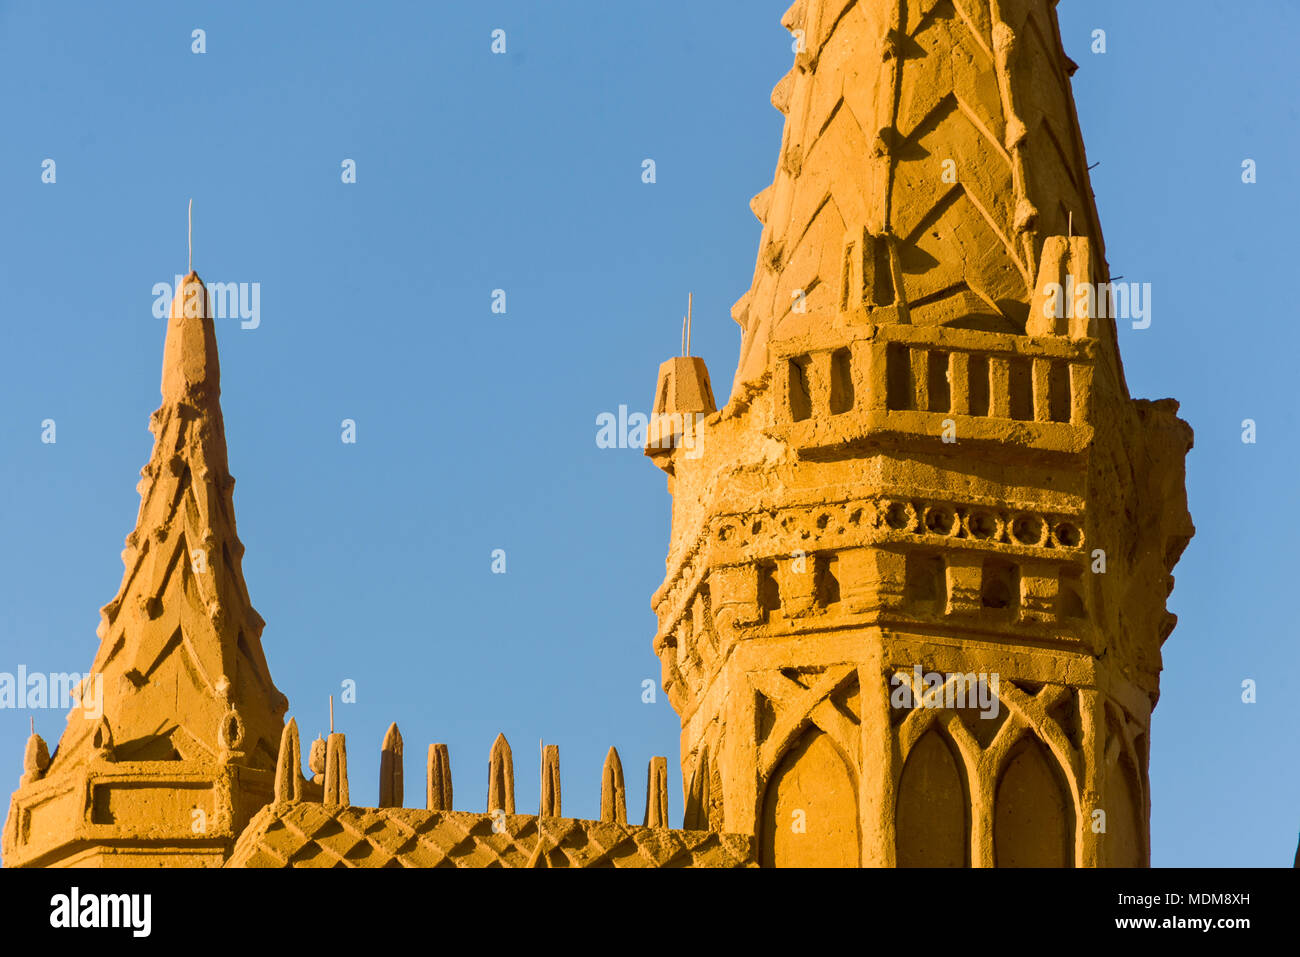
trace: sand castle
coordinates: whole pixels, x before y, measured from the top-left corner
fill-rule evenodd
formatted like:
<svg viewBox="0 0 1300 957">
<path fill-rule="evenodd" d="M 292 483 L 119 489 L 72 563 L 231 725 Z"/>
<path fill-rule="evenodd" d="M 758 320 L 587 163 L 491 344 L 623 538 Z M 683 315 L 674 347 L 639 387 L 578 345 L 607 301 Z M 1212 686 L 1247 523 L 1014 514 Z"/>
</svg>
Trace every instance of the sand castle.
<svg viewBox="0 0 1300 957">
<path fill-rule="evenodd" d="M 601 821 L 563 818 L 557 750 L 544 751 L 539 813 L 516 814 L 512 752 L 502 737 L 491 748 L 486 807 L 456 811 L 446 747 L 428 748 L 423 810 L 405 808 L 403 740 L 393 725 L 382 746 L 379 808 L 350 805 L 344 735 L 312 744 L 305 775 L 297 727 L 268 670 L 241 569 L 220 405 L 216 339 L 201 280 L 191 271 L 171 307 L 153 455 L 142 474 L 140 513 L 123 555 L 126 571 L 118 596 L 103 609 L 93 673 L 104 676 L 103 716 L 93 721 L 75 707 L 55 753 L 33 734 L 2 842 L 8 866 L 1017 866 L 1145 866 L 1149 861 L 1148 752 L 1175 563 L 1192 535 L 1182 466 L 1193 439 L 1174 402 L 1131 399 L 1119 358 L 1111 286 L 1053 0 L 798 0 L 782 20 L 795 38 L 795 64 L 771 96 L 787 119 L 774 183 L 751 203 L 763 226 L 753 285 L 732 310 L 743 340 L 729 401 L 719 410 L 704 360 L 684 354 L 661 365 L 646 453 L 666 473 L 674 507 L 666 578 L 653 597 L 663 687 L 682 720 L 680 759 L 687 800 L 681 829 L 668 827 L 665 758 L 649 764 L 643 824 L 629 825 L 623 767 L 612 748 L 601 778 Z"/>
</svg>

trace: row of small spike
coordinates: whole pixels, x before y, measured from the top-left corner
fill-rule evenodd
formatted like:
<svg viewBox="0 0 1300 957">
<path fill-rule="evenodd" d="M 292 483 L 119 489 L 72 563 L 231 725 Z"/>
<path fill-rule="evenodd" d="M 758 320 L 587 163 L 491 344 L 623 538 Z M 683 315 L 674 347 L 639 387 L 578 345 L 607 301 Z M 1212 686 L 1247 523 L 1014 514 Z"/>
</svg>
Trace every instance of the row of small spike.
<svg viewBox="0 0 1300 957">
<path fill-rule="evenodd" d="M 308 765 L 323 785 L 323 803 L 327 805 L 349 805 L 345 735 L 331 732 L 325 742 L 315 741 Z M 303 801 L 305 780 L 301 773 L 301 749 L 296 719 L 290 719 L 282 733 L 274 785 L 276 803 Z M 403 740 L 395 722 L 388 728 L 381 746 L 379 807 L 402 807 L 404 798 Z M 513 758 L 510 745 L 500 733 L 492 745 L 489 762 L 488 810 L 515 814 Z M 610 747 L 602 769 L 600 821 L 627 824 L 626 795 L 623 769 L 616 748 Z M 430 811 L 452 811 L 453 790 L 447 745 L 431 744 L 428 751 L 426 805 Z M 667 797 L 667 758 L 652 757 L 648 769 L 645 826 L 668 828 Z M 561 797 L 558 746 L 548 745 L 542 750 L 540 816 L 561 817 Z"/>
</svg>

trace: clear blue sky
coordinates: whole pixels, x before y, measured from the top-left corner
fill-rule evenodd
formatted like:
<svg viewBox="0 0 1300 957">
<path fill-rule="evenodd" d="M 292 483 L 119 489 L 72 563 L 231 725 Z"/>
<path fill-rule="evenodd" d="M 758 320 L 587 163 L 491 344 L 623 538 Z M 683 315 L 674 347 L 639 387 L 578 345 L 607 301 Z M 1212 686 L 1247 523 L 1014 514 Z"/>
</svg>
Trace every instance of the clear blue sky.
<svg viewBox="0 0 1300 957">
<path fill-rule="evenodd" d="M 459 808 L 482 806 L 490 741 L 503 730 L 515 748 L 520 810 L 537 807 L 537 740 L 560 745 L 566 813 L 595 817 L 604 750 L 617 744 L 629 777 L 630 817 L 641 818 L 647 759 L 669 756 L 671 819 L 681 821 L 677 720 L 665 698 L 642 704 L 641 680 L 659 677 L 649 599 L 664 574 L 669 502 L 663 476 L 639 451 L 596 448 L 596 415 L 650 404 L 658 362 L 676 352 L 687 290 L 695 292 L 694 344 L 725 395 L 740 341 L 728 308 L 749 287 L 760 230 L 747 201 L 771 182 L 783 123 L 768 94 L 791 63 L 790 39 L 777 22 L 788 0 L 320 4 L 0 2 L 0 491 L 0 671 L 83 671 L 92 663 L 98 608 L 116 593 L 158 396 L 164 323 L 152 316 L 152 285 L 185 271 L 185 200 L 195 199 L 195 266 L 208 281 L 261 282 L 261 327 L 219 322 L 225 416 L 246 576 L 272 672 L 307 738 L 325 729 L 327 696 L 354 678 L 359 701 L 339 708 L 358 803 L 375 800 L 380 738 L 396 719 L 408 745 L 408 802 L 419 806 L 426 744 L 448 742 Z M 1197 435 L 1187 480 L 1197 535 L 1180 564 L 1152 742 L 1153 860 L 1157 865 L 1290 864 L 1300 822 L 1295 594 L 1297 333 L 1292 281 L 1300 207 L 1294 3 L 1064 1 L 1060 7 L 1066 50 L 1082 66 L 1073 80 L 1114 275 L 1153 284 L 1153 326 L 1120 332 L 1128 379 L 1135 396 L 1176 396 Z M 0 710 L 0 785 L 17 785 L 29 713 Z M 65 714 L 46 710 L 36 722 L 53 747 Z M 507 30 L 508 54 L 492 56 L 489 32 Z M 507 575 L 490 574 L 492 549 L 507 550 Z M 1241 443 L 1242 419 L 1258 420 L 1258 444 Z M 1258 184 L 1241 183 L 1242 159 L 1258 161 Z M 1092 29 L 1106 29 L 1108 53 L 1090 53 Z M 1244 678 L 1258 681 L 1258 704 L 1240 702 Z M 357 421 L 357 444 L 340 442 L 341 419 Z M 57 445 L 39 441 L 44 418 L 57 420 Z M 490 312 L 494 288 L 507 290 L 507 315 Z M 344 158 L 357 161 L 357 184 L 339 182 Z M 642 159 L 657 161 L 658 183 L 641 183 Z M 192 29 L 206 29 L 207 53 L 191 54 Z M 41 184 L 43 159 L 57 161 L 57 183 Z"/>
</svg>

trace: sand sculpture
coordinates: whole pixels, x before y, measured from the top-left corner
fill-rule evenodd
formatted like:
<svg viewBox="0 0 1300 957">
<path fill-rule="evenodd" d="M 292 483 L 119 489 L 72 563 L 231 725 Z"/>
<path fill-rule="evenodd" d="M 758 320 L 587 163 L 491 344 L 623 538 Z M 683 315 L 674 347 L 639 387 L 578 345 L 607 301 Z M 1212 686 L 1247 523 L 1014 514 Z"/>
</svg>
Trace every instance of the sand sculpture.
<svg viewBox="0 0 1300 957">
<path fill-rule="evenodd" d="M 753 285 L 732 310 L 744 338 L 729 403 L 716 412 L 702 361 L 677 358 L 661 367 L 657 435 L 680 435 L 676 448 L 647 450 L 667 475 L 674 506 L 667 578 L 654 597 L 664 687 L 682 718 L 681 762 L 688 795 L 686 824 L 757 835 L 764 864 L 1141 866 L 1149 861 L 1148 745 L 1164 642 L 1175 624 L 1165 607 L 1174 565 L 1193 532 L 1185 501 L 1183 461 L 1193 439 L 1174 402 L 1130 399 L 1102 286 L 1109 277 L 1055 13 L 1050 0 L 941 0 L 913 3 L 800 0 L 783 20 L 804 46 L 772 97 L 787 118 L 775 181 L 752 201 L 763 227 Z M 1065 289 L 1094 292 L 1068 301 Z"/>
<path fill-rule="evenodd" d="M 378 808 L 351 806 L 344 735 L 312 743 L 305 775 L 298 730 L 268 672 L 242 573 L 221 415 L 215 337 L 201 280 L 191 271 L 171 308 L 153 455 L 142 474 L 140 515 L 123 554 L 126 571 L 118 596 L 104 608 L 93 672 L 104 676 L 104 716 L 95 722 L 74 708 L 55 754 L 33 734 L 3 834 L 6 865 L 438 866 L 1141 866 L 1149 863 L 1148 751 L 1175 564 L 1191 536 L 1182 465 L 1193 438 L 1173 401 L 1132 400 L 1120 364 L 1102 239 L 1052 0 L 798 0 L 783 19 L 799 50 L 771 99 L 787 118 L 775 179 L 751 204 L 763 227 L 753 285 L 732 310 L 743 340 L 729 401 L 718 410 L 704 360 L 682 355 L 661 366 L 647 454 L 666 473 L 674 504 L 667 576 L 653 598 L 664 690 L 682 717 L 683 827 L 669 828 L 666 758 L 651 760 L 641 825 L 629 824 L 623 765 L 611 747 L 601 775 L 600 821 L 563 818 L 558 750 L 543 750 L 538 814 L 516 813 L 512 751 L 502 736 L 491 747 L 485 809 L 453 811 L 452 767 L 444 744 L 427 749 L 424 810 L 405 808 L 404 743 L 395 724 L 382 741 Z"/>
</svg>

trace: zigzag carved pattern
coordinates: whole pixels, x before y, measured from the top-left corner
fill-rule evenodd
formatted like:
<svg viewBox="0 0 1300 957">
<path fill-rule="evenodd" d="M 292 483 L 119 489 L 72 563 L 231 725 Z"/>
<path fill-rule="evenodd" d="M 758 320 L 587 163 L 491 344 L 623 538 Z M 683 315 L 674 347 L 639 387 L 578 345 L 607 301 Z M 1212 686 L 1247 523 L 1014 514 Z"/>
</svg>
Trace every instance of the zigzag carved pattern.
<svg viewBox="0 0 1300 957">
<path fill-rule="evenodd" d="M 440 812 L 398 808 L 373 809 L 300 803 L 267 806 L 252 821 L 239 840 L 226 867 L 334 867 L 357 868 L 414 867 L 745 867 L 754 865 L 753 837 L 704 831 L 684 831 L 570 819 L 514 815 L 506 817 L 501 828 L 490 815 L 461 812 Z"/>
<path fill-rule="evenodd" d="M 260 641 L 263 622 L 250 603 L 241 568 L 242 548 L 234 524 L 232 489 L 219 406 L 197 399 L 164 403 L 150 421 L 156 444 L 138 486 L 142 498 L 135 527 L 125 543 L 123 581 L 115 598 L 101 609 L 101 647 L 90 672 L 103 675 L 104 712 L 116 741 L 129 742 L 142 754 L 170 751 L 163 738 L 170 738 L 185 758 L 213 758 L 218 751 L 217 728 L 232 703 L 244 721 L 248 763 L 273 768 L 275 755 L 269 744 L 278 738 L 285 702 L 272 681 Z M 55 756 L 57 768 L 83 759 L 90 744 L 90 725 L 75 708 Z M 159 732 L 155 715 L 171 715 L 171 731 Z"/>
<path fill-rule="evenodd" d="M 775 183 L 753 203 L 765 225 L 753 285 L 732 312 L 745 330 L 738 381 L 762 373 L 767 341 L 800 335 L 846 303 L 843 255 L 849 233 L 893 234 L 901 281 L 898 299 L 904 321 L 968 325 L 1006 332 L 1023 332 L 1044 237 L 1071 232 L 1101 243 L 1067 77 L 1068 63 L 1056 39 L 1055 16 L 1046 0 L 804 0 L 791 8 L 784 23 L 804 33 L 807 47 L 773 96 L 788 116 Z M 957 182 L 943 178 L 944 161 L 952 159 Z"/>
</svg>

